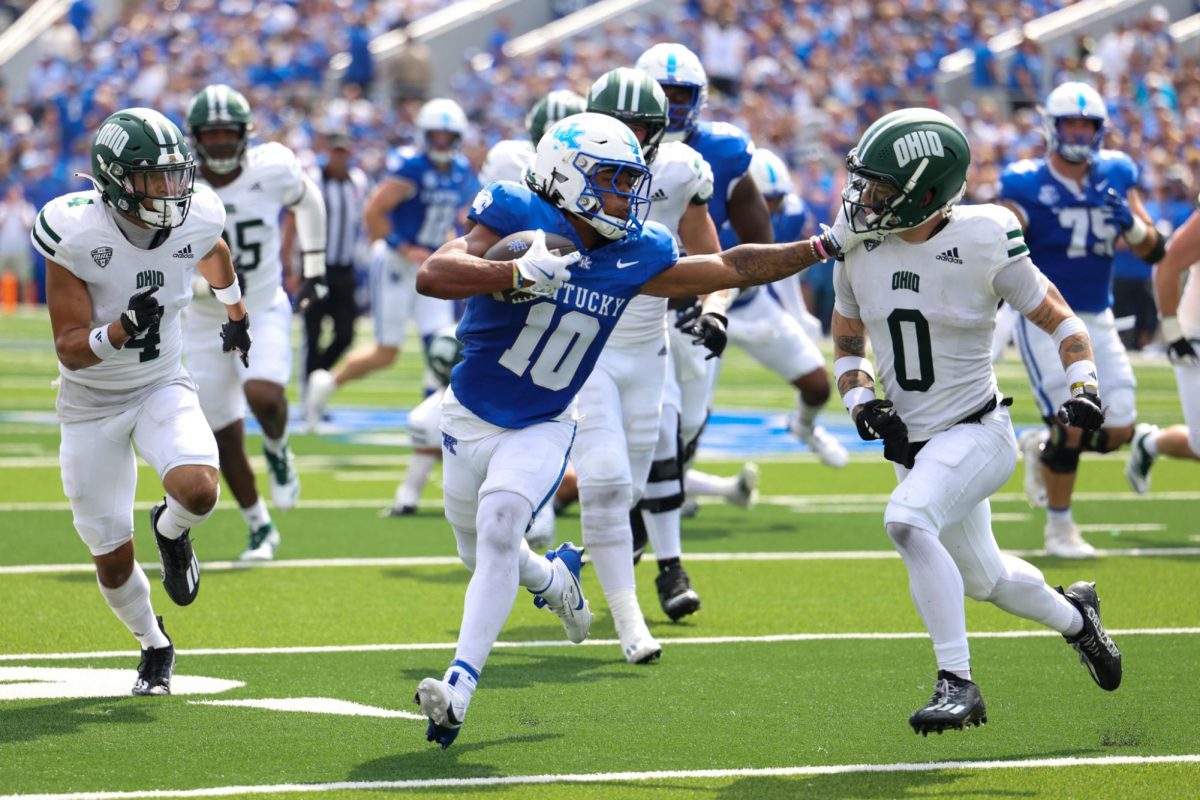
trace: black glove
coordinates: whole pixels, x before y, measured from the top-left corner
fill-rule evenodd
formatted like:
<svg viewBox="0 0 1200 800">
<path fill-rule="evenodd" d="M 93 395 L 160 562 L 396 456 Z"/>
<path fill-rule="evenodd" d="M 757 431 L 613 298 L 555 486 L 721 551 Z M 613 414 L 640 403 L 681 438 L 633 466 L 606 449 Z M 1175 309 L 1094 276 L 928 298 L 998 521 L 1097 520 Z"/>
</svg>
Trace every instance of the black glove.
<svg viewBox="0 0 1200 800">
<path fill-rule="evenodd" d="M 159 286 L 153 286 L 141 290 L 130 297 L 127 308 L 119 318 L 120 323 L 128 336 L 132 338 L 145 331 L 160 321 L 164 310 L 158 300 L 153 296 L 158 290 Z"/>
<path fill-rule="evenodd" d="M 680 329 L 693 338 L 693 345 L 702 345 L 710 351 L 705 360 L 720 358 L 727 344 L 727 318 L 721 314 L 710 312 L 701 314 L 689 325 Z"/>
<path fill-rule="evenodd" d="M 864 404 L 855 421 L 860 437 L 867 441 L 882 439 L 884 443 L 885 459 L 912 468 L 912 462 L 909 457 L 909 447 L 907 426 L 894 409 L 892 400 L 873 399 Z"/>
<path fill-rule="evenodd" d="M 328 294 L 328 287 L 324 276 L 304 278 L 297 296 L 297 307 L 302 310 L 306 308 L 311 302 L 323 300 Z"/>
<path fill-rule="evenodd" d="M 1200 366 L 1200 361 L 1193 342 L 1185 337 L 1181 337 L 1167 344 L 1167 355 L 1171 364 L 1178 366 L 1193 367 Z"/>
<path fill-rule="evenodd" d="M 1085 431 L 1094 431 L 1099 429 L 1104 421 L 1104 412 L 1099 396 L 1095 393 L 1086 390 L 1064 402 L 1058 413 L 1058 418 L 1063 424 L 1081 429 Z"/>
<path fill-rule="evenodd" d="M 240 320 L 229 319 L 221 328 L 222 349 L 224 353 L 234 352 L 240 357 L 244 366 L 248 367 L 248 353 L 251 347 L 252 339 L 249 328 L 249 319 L 248 313 Z"/>
</svg>

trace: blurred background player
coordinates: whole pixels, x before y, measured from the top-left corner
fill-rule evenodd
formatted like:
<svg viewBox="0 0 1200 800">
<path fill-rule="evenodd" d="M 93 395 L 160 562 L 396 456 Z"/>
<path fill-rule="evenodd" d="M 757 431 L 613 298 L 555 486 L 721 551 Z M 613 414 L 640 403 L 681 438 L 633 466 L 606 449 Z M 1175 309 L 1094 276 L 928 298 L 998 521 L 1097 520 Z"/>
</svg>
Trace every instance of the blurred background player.
<svg viewBox="0 0 1200 800">
<path fill-rule="evenodd" d="M 1132 440 L 1136 418 L 1134 374 L 1112 316 L 1112 279 L 1114 243 L 1122 235 L 1136 255 L 1151 264 L 1163 258 L 1164 241 L 1142 205 L 1138 188 L 1138 168 L 1126 153 L 1102 148 L 1109 118 L 1104 100 L 1089 84 L 1068 81 L 1049 93 L 1043 110 L 1046 156 L 1013 163 L 1001 174 L 998 201 L 1019 216 L 1033 262 L 1050 279 L 1087 326 L 1106 402 L 1104 427 L 1088 434 L 1069 429 L 1058 421 L 1055 412 L 1071 391 L 1059 369 L 1056 342 L 1026 320 L 1018 320 L 1016 336 L 1032 389 L 1048 431 L 1025 431 L 1020 439 L 1025 461 L 1025 485 L 1031 504 L 1046 507 L 1045 546 L 1048 553 L 1065 558 L 1091 558 L 1096 553 L 1073 522 L 1071 503 L 1081 451 L 1109 452 Z"/>
<path fill-rule="evenodd" d="M 584 111 L 586 103 L 584 98 L 568 90 L 556 90 L 537 101 L 528 112 L 525 121 L 528 139 L 502 139 L 490 148 L 480 171 L 479 180 L 484 186 L 495 181 L 504 180 L 522 183 L 527 170 L 532 166 L 536 145 L 547 128 L 564 118 Z"/>
<path fill-rule="evenodd" d="M 175 650 L 152 606 L 149 580 L 134 557 L 133 514 L 137 469 L 134 447 L 158 474 L 168 496 L 151 510 L 150 522 L 160 552 L 163 586 L 175 604 L 188 605 L 196 598 L 200 575 L 189 532 L 209 517 L 219 497 L 217 444 L 200 410 L 194 382 L 182 365 L 180 313 L 191 297 L 193 269 L 216 291 L 228 321 L 206 335 L 223 344 L 224 358 L 232 362 L 234 349 L 245 359 L 250 346 L 248 323 L 228 250 L 221 237 L 225 215 L 220 200 L 208 189 L 194 186 L 194 160 L 180 130 L 160 112 L 135 107 L 112 114 L 99 127 L 91 145 L 92 189 L 56 197 L 41 210 L 31 231 L 32 244 L 48 261 L 48 302 L 60 372 L 57 407 L 61 436 L 60 458 L 63 489 L 70 502 L 76 530 L 91 551 L 101 594 L 142 646 L 134 695 L 169 695 Z M 192 253 L 190 260 L 173 257 L 181 251 Z"/>
<path fill-rule="evenodd" d="M 1200 302 L 1200 214 L 1194 213 L 1176 230 L 1161 261 L 1154 267 L 1154 280 L 1163 339 L 1167 348 L 1167 356 L 1174 368 L 1185 424 L 1163 428 L 1143 422 L 1136 426 L 1125 474 L 1135 492 L 1146 493 L 1150 487 L 1150 471 L 1156 458 L 1161 455 L 1175 458 L 1200 460 Z"/>
<path fill-rule="evenodd" d="M 420 138 L 419 147 L 402 147 L 389 155 L 386 175 L 368 197 L 363 217 L 371 244 L 371 305 L 375 328 L 375 344 L 353 352 L 335 372 L 316 370 L 310 375 L 307 397 L 307 420 L 313 430 L 323 417 L 329 400 L 338 387 L 391 365 L 399 354 L 410 319 L 415 323 L 424 343 L 455 319 L 451 302 L 417 295 L 414 278 L 421 263 L 442 244 L 454 237 L 461 213 L 480 188 L 475 173 L 460 150 L 468 125 L 466 116 L 455 101 L 439 97 L 422 105 L 415 120 Z"/>
<path fill-rule="evenodd" d="M 327 294 L 322 298 L 311 300 L 303 310 L 305 325 L 305 376 L 318 369 L 331 370 L 353 341 L 355 321 L 358 315 L 356 264 L 362 240 L 362 213 L 369 188 L 368 178 L 362 170 L 354 164 L 353 141 L 347 133 L 339 131 L 325 136 L 322 163 L 310 170 L 310 175 L 320 187 L 326 211 L 327 226 L 326 265 Z M 332 322 L 332 338 L 326 346 L 321 344 L 323 322 L 327 317 Z"/>
<path fill-rule="evenodd" d="M 246 97 L 229 86 L 213 83 L 193 96 L 186 121 L 199 159 L 199 177 L 217 193 L 226 209 L 225 235 L 248 309 L 255 319 L 256 357 L 248 367 L 223 356 L 213 336 L 221 323 L 223 309 L 209 290 L 197 291 L 184 318 L 186 363 L 199 389 L 200 402 L 219 446 L 222 473 L 250 530 L 242 560 L 271 560 L 281 539 L 256 485 L 253 469 L 246 454 L 244 420 L 247 403 L 261 427 L 272 501 L 279 511 L 293 509 L 300 495 L 300 482 L 288 443 L 288 405 L 286 393 L 292 366 L 292 306 L 283 284 L 284 274 L 281 256 L 280 213 L 286 208 L 295 213 L 295 228 L 302 252 L 303 282 L 299 295 L 302 305 L 324 295 L 326 231 L 325 207 L 319 187 L 308 177 L 293 151 L 278 143 L 248 144 L 254 123 Z M 195 255 L 181 250 L 172 257 L 187 260 Z"/>
</svg>

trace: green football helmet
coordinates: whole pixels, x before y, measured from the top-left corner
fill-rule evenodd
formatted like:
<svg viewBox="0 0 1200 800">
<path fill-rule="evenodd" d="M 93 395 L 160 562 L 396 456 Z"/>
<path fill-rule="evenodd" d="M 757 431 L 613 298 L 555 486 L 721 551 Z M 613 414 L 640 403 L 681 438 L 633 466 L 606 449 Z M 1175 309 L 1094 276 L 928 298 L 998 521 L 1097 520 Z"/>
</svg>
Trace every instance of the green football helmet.
<svg viewBox="0 0 1200 800">
<path fill-rule="evenodd" d="M 450 384 L 451 373 L 453 369 L 462 359 L 463 344 L 456 338 L 456 327 L 448 326 L 437 331 L 431 339 L 426 349 L 426 356 L 430 369 L 444 387 Z"/>
<path fill-rule="evenodd" d="M 645 126 L 647 130 L 645 138 L 641 143 L 643 154 L 647 164 L 652 163 L 666 131 L 669 119 L 667 98 L 659 83 L 644 70 L 622 67 L 607 72 L 594 82 L 589 91 L 586 110 L 614 117 L 630 126 L 637 125 Z"/>
<path fill-rule="evenodd" d="M 850 179 L 842 194 L 844 212 L 852 230 L 859 233 L 878 231 L 890 233 L 912 229 L 939 213 L 947 213 L 964 195 L 970 158 L 969 146 L 963 131 L 945 114 L 925 108 L 908 108 L 887 114 L 871 125 L 848 155 L 846 163 Z"/>
<path fill-rule="evenodd" d="M 93 174 L 84 176 L 91 179 L 106 202 L 125 215 L 155 228 L 168 229 L 181 226 L 189 213 L 194 187 L 195 164 L 190 149 L 178 127 L 158 111 L 146 108 L 128 108 L 112 114 L 100 126 L 93 138 L 90 151 Z"/>
<path fill-rule="evenodd" d="M 551 92 L 534 105 L 527 114 L 525 122 L 530 139 L 535 148 L 547 129 L 565 117 L 584 112 L 586 105 L 584 98 L 568 90 L 557 90 Z"/>
<path fill-rule="evenodd" d="M 187 116 L 187 127 L 204 167 L 218 174 L 228 174 L 238 168 L 248 143 L 253 124 L 249 103 L 241 93 L 224 84 L 213 84 L 205 87 L 194 96 L 189 106 Z M 237 132 L 236 142 L 205 146 L 201 141 L 200 132 L 208 129 L 231 129 Z"/>
</svg>

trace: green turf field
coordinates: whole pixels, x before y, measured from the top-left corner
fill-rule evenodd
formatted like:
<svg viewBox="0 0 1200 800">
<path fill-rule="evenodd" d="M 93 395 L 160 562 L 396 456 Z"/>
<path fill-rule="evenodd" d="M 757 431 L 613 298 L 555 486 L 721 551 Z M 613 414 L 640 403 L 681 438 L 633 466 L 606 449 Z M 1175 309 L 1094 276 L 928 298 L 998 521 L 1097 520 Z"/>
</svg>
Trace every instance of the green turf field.
<svg viewBox="0 0 1200 800">
<path fill-rule="evenodd" d="M 407 449 L 293 434 L 304 490 L 299 509 L 275 516 L 284 537 L 277 562 L 262 568 L 237 567 L 246 529 L 228 497 L 194 538 L 205 569 L 198 602 L 177 609 L 160 588 L 146 510 L 163 492 L 150 469 L 139 472 L 136 546 L 154 585 L 154 601 L 179 649 L 173 697 L 126 697 L 137 662 L 136 644 L 104 604 L 63 498 L 56 461 L 58 433 L 44 416 L 53 409 L 54 354 L 45 317 L 0 318 L 0 720 L 0 795 L 52 794 L 83 797 L 299 795 L 515 798 L 544 794 L 577 798 L 1199 797 L 1200 778 L 1200 465 L 1159 462 L 1149 498 L 1133 497 L 1121 475 L 1125 456 L 1086 459 L 1076 516 L 1089 540 L 1108 555 L 1078 564 L 1040 555 L 1042 516 L 1023 502 L 1019 470 L 992 505 L 1001 546 L 1028 554 L 1052 584 L 1096 580 L 1107 625 L 1125 654 L 1125 683 L 1112 695 L 1098 690 L 1061 637 L 969 600 L 974 675 L 988 703 L 988 725 L 924 740 L 910 732 L 906 716 L 928 699 L 936 666 L 880 519 L 895 477 L 880 457 L 862 454 L 841 472 L 823 468 L 806 454 L 762 458 L 763 500 L 750 512 L 712 503 L 684 525 L 685 561 L 704 602 L 701 614 L 671 625 L 657 606 L 650 559 L 638 568 L 642 606 L 665 651 L 661 661 L 641 667 L 624 664 L 595 576 L 585 569 L 584 586 L 598 615 L 589 643 L 569 646 L 556 619 L 521 594 L 456 743 L 445 752 L 427 742 L 411 696 L 420 678 L 441 675 L 452 654 L 468 574 L 454 561 L 454 539 L 441 516 L 437 472 L 416 518 L 379 519 L 405 467 Z M 729 353 L 717 399 L 718 408 L 785 409 L 791 392 L 738 353 Z M 419 361 L 407 356 L 397 368 L 346 389 L 334 405 L 409 407 L 419 398 Z M 1181 418 L 1173 373 L 1149 358 L 1138 366 L 1141 417 L 1164 425 Z M 1014 419 L 1028 425 L 1036 414 L 1014 354 L 1000 369 L 1002 388 L 1017 398 Z M 559 541 L 580 538 L 577 509 L 558 521 Z M 703 468 L 732 475 L 742 462 L 708 459 Z"/>
</svg>

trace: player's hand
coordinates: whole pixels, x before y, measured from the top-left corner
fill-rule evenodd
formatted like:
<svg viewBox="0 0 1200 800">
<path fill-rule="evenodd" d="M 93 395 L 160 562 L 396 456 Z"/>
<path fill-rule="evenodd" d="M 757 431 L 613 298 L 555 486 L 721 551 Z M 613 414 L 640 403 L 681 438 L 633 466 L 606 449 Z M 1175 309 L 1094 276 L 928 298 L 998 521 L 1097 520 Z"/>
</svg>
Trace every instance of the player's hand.
<svg viewBox="0 0 1200 800">
<path fill-rule="evenodd" d="M 727 344 L 727 334 L 728 320 L 724 315 L 712 312 L 700 314 L 686 326 L 681 326 L 680 330 L 693 338 L 692 344 L 706 347 L 710 352 L 705 359 L 720 358 Z"/>
<path fill-rule="evenodd" d="M 297 306 L 303 311 L 311 302 L 323 300 L 328 294 L 328 287 L 324 276 L 304 278 L 297 294 Z"/>
<path fill-rule="evenodd" d="M 1104 412 L 1099 396 L 1095 392 L 1086 389 L 1064 402 L 1057 414 L 1059 420 L 1065 425 L 1082 429 L 1086 432 L 1098 430 L 1104 422 Z"/>
<path fill-rule="evenodd" d="M 249 317 L 247 313 L 241 320 L 229 319 L 221 328 L 222 350 L 225 354 L 232 352 L 240 357 L 244 366 L 249 367 L 248 355 L 252 342 L 252 338 L 249 328 Z"/>
<path fill-rule="evenodd" d="M 1193 342 L 1185 336 L 1175 315 L 1171 315 L 1161 318 L 1161 328 L 1163 337 L 1167 344 L 1167 355 L 1170 362 L 1175 366 L 1194 367 L 1200 366 L 1200 362 Z"/>
<path fill-rule="evenodd" d="M 521 277 L 531 284 L 523 284 L 521 288 L 534 294 L 549 295 L 553 293 L 571 278 L 570 267 L 578 261 L 581 255 L 578 251 L 561 256 L 551 254 L 546 247 L 544 230 L 538 229 L 528 250 L 514 262 Z"/>
<path fill-rule="evenodd" d="M 155 296 L 159 286 L 153 286 L 141 290 L 130 297 L 127 308 L 119 317 L 120 324 L 128 336 L 132 338 L 145 331 L 155 324 L 161 319 L 164 309 Z"/>
<path fill-rule="evenodd" d="M 887 460 L 904 465 L 911 468 L 912 464 L 908 456 L 909 447 L 907 426 L 895 410 L 892 401 L 883 399 L 875 399 L 863 404 L 855 419 L 859 435 L 863 440 L 870 441 L 882 439 L 884 443 L 884 455 Z"/>
<path fill-rule="evenodd" d="M 841 256 L 857 247 L 865 242 L 871 242 L 868 246 L 872 248 L 883 240 L 886 235 L 876 231 L 865 233 L 858 233 L 852 230 L 846 217 L 844 208 L 840 208 L 832 226 L 821 224 L 822 232 L 831 240 L 835 250 L 834 256 Z"/>
<path fill-rule="evenodd" d="M 1128 232 L 1134 225 L 1134 216 L 1125 197 L 1121 196 L 1114 188 L 1108 186 L 1101 199 L 1109 210 L 1111 221 L 1119 228 L 1122 233 Z"/>
</svg>

